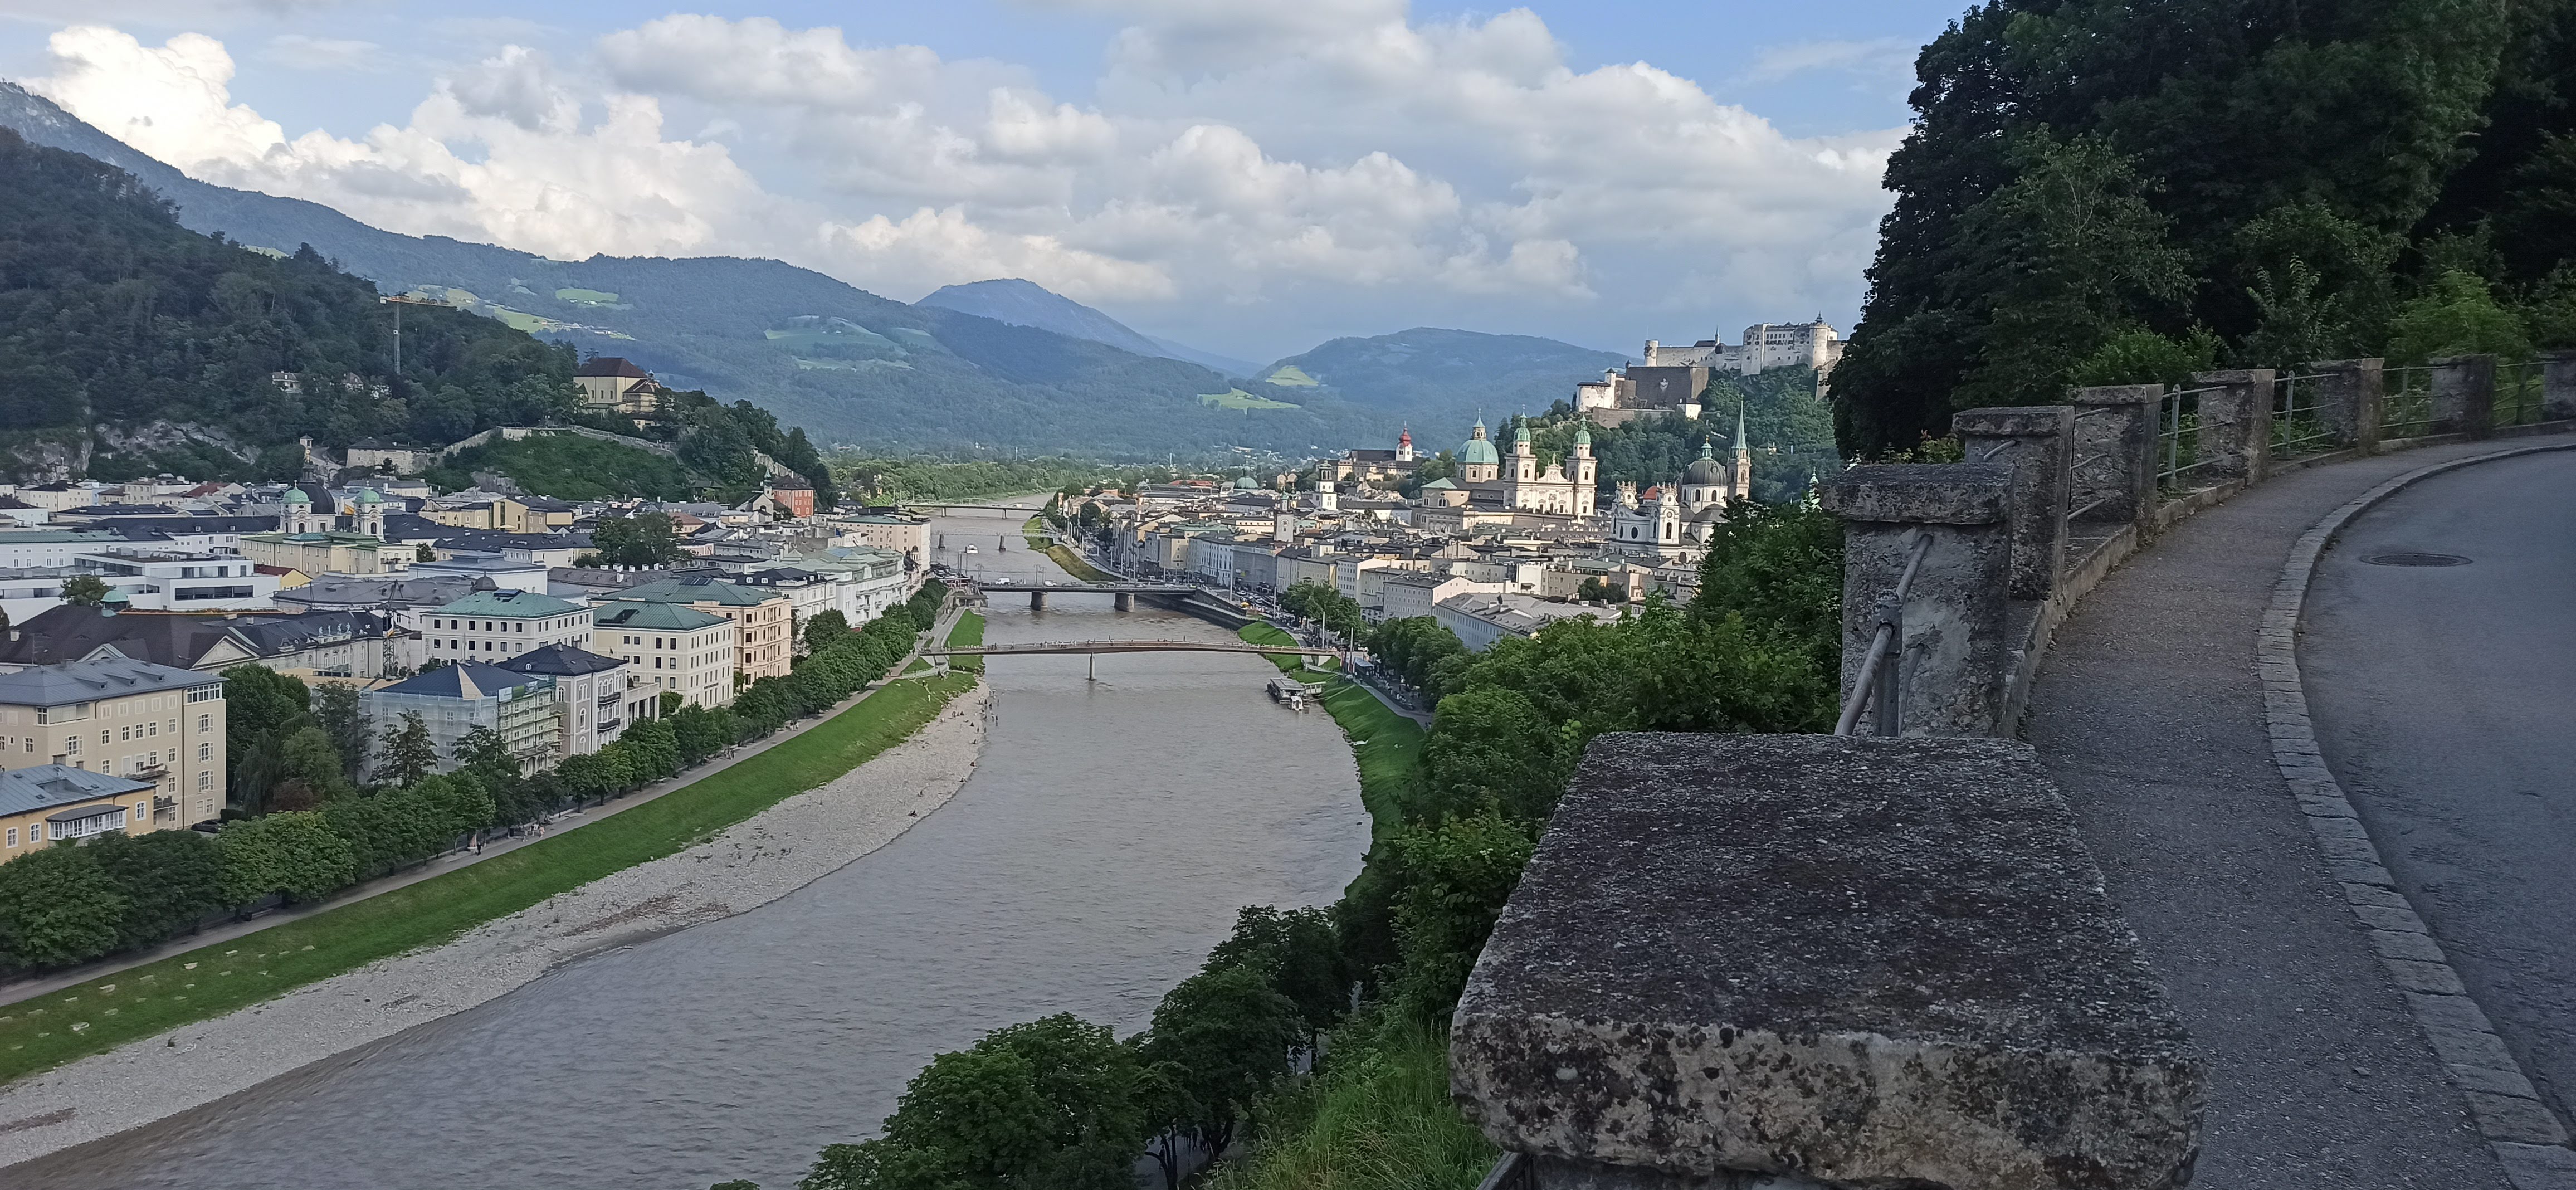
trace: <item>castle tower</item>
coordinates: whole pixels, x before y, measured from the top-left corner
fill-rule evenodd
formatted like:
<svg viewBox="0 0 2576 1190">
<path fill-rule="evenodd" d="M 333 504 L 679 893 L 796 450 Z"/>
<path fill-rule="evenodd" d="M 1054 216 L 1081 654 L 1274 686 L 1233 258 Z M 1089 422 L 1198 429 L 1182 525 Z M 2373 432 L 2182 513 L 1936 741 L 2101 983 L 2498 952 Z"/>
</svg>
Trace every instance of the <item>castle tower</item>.
<svg viewBox="0 0 2576 1190">
<path fill-rule="evenodd" d="M 1317 487 L 1317 508 L 1322 511 L 1338 511 L 1338 499 L 1334 482 L 1328 478 L 1318 480 Z"/>
<path fill-rule="evenodd" d="M 1751 461 L 1745 426 L 1744 407 L 1740 404 L 1733 446 L 1732 497 L 1738 500 L 1750 500 Z"/>
<path fill-rule="evenodd" d="M 1597 497 L 1597 464 L 1592 454 L 1588 424 L 1579 421 L 1572 448 L 1572 512 L 1577 518 L 1589 518 L 1594 514 Z"/>
<path fill-rule="evenodd" d="M 1417 458 L 1408 425 L 1401 433 L 1396 453 L 1396 461 L 1403 463 L 1415 462 Z"/>
<path fill-rule="evenodd" d="M 1637 485 L 1632 481 L 1621 480 L 1614 484 L 1614 497 L 1617 507 L 1634 510 L 1639 507 Z"/>
</svg>

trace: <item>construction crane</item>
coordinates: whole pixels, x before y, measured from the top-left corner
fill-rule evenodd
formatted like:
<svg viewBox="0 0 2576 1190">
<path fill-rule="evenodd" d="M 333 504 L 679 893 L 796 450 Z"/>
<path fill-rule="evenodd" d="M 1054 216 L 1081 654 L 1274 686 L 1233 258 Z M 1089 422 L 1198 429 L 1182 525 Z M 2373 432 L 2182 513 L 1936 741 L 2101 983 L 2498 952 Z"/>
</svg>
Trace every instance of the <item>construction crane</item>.
<svg viewBox="0 0 2576 1190">
<path fill-rule="evenodd" d="M 401 357 L 402 353 L 400 309 L 405 305 L 416 305 L 446 307 L 446 302 L 410 296 L 406 293 L 380 296 L 380 303 L 392 305 L 394 309 L 393 350 L 393 372 L 397 378 L 402 374 Z"/>
</svg>

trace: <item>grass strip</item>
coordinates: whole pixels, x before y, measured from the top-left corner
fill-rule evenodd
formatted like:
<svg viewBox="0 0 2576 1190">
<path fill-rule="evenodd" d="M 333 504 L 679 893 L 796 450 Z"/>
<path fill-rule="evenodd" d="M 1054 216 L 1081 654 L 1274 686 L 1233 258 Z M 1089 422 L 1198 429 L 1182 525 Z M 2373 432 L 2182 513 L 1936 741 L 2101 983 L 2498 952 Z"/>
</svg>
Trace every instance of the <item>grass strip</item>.
<svg viewBox="0 0 2576 1190">
<path fill-rule="evenodd" d="M 985 619 L 981 614 L 970 610 L 961 615 L 945 643 L 948 647 L 966 647 L 979 646 L 984 643 Z M 982 656 L 969 656 L 950 657 L 951 669 L 979 674 L 984 668 L 985 660 Z"/>
<path fill-rule="evenodd" d="M 1253 1156 L 1220 1167 L 1210 1190 L 1421 1190 L 1474 1187 L 1486 1175 L 1498 1152 L 1476 1127 L 1466 1121 L 1450 1099 L 1445 1035 L 1420 1025 L 1389 1025 L 1368 1036 L 1354 1035 L 1375 1022 L 1362 1021 L 1340 1034 L 1326 1070 L 1309 1085 L 1272 1101 L 1259 1124 L 1259 1141 Z"/>
<path fill-rule="evenodd" d="M 832 719 L 709 776 L 635 807 L 480 863 L 234 940 L 196 949 L 0 1010 L 0 1082 L 35 1073 L 177 1027 L 215 1017 L 398 954 L 447 941 L 470 929 L 611 873 L 679 851 L 796 794 L 818 787 L 908 737 L 978 679 L 972 674 L 947 674 L 930 680 L 893 682 Z"/>
<path fill-rule="evenodd" d="M 1056 542 L 1050 542 L 1041 535 L 1039 517 L 1032 517 L 1024 526 L 1024 535 L 1030 548 L 1043 553 L 1072 577 L 1083 582 L 1110 583 L 1124 581 L 1120 577 L 1090 565 L 1068 547 Z"/>
</svg>

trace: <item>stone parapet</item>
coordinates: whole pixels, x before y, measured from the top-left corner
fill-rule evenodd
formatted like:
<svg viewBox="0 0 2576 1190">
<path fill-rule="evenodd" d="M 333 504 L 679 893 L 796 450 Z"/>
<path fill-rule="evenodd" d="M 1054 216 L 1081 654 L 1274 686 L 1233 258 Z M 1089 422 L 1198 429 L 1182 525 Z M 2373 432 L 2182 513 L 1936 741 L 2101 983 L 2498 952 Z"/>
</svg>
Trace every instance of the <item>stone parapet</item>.
<svg viewBox="0 0 2576 1190">
<path fill-rule="evenodd" d="M 2204 1103 L 2204 1068 L 2030 747 L 2013 741 L 1616 733 L 1594 740 L 1472 974 L 1453 1023 L 1452 1090 L 1465 1113 L 1505 1150 L 1535 1155 L 1539 1190 L 1737 1185 L 1730 1174 L 1787 1174 L 1842 1186 L 1936 1186 L 1959 1190 L 2168 1190 L 2189 1180 Z"/>
<path fill-rule="evenodd" d="M 2011 665 L 2008 625 L 2008 587 L 2011 557 L 2010 470 L 1996 463 L 1863 465 L 1840 472 L 1822 489 L 1822 504 L 1845 520 L 1842 690 L 1847 698 L 1856 683 L 1880 621 L 1880 598 L 1893 591 L 1919 550 L 1921 559 L 1901 607 L 1902 637 L 1896 655 L 1899 729 L 1903 734 L 1978 735 L 1996 731 Z"/>
<path fill-rule="evenodd" d="M 2075 408 L 2071 439 L 2069 509 L 2077 520 L 2120 523 L 2144 523 L 2155 504 L 2157 417 L 2164 390 L 2161 385 L 2125 385 L 2078 388 L 2070 398 Z"/>
<path fill-rule="evenodd" d="M 2358 447 L 2367 452 L 2376 451 L 2382 436 L 2385 408 L 2385 382 L 2384 361 L 2381 357 L 2312 362 L 2306 366 L 2320 375 L 2317 415 L 2340 444 Z"/>
<path fill-rule="evenodd" d="M 2492 433 L 2496 358 L 2489 353 L 2434 358 L 2430 361 L 2432 433 L 2461 433 L 2477 439 Z"/>
<path fill-rule="evenodd" d="M 2576 351 L 2551 351 L 2539 353 L 2543 364 L 2543 420 L 2552 421 L 2576 418 Z"/>
<path fill-rule="evenodd" d="M 2000 464 L 2011 474 L 2007 498 L 2011 537 L 2008 592 L 2015 599 L 2042 599 L 2052 590 L 2064 564 L 2074 407 L 2061 405 L 1970 409 L 1954 414 L 1953 426 L 1968 460 Z"/>
<path fill-rule="evenodd" d="M 2203 484 L 2232 480 L 2259 482 L 2264 478 L 2270 455 L 2275 372 L 2271 369 L 2238 369 L 2193 374 L 2193 387 L 2210 389 L 2197 397 L 2197 482 Z"/>
</svg>

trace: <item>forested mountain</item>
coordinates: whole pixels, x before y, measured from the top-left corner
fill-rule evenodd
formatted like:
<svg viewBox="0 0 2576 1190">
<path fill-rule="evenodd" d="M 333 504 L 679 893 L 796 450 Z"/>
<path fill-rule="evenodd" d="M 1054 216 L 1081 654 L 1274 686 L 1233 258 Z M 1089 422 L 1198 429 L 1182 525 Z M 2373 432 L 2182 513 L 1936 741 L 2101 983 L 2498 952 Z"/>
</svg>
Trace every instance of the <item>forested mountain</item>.
<svg viewBox="0 0 2576 1190">
<path fill-rule="evenodd" d="M 411 237 L 374 229 L 320 205 L 197 183 L 10 84 L 0 83 L 0 125 L 125 168 L 176 203 L 181 224 L 250 245 L 290 251 L 302 244 L 389 292 L 414 292 L 501 319 L 551 340 L 633 359 L 676 388 L 704 390 L 725 401 L 748 399 L 827 442 L 897 450 L 1001 449 L 1015 454 L 1071 450 L 1128 458 L 1202 453 L 1235 444 L 1294 451 L 1392 437 L 1400 419 L 1323 392 L 1237 383 L 1206 367 L 936 307 L 905 305 L 778 261 L 726 258 L 595 258 L 571 263 L 439 237 Z"/>
<path fill-rule="evenodd" d="M 918 306 L 943 308 L 1015 325 L 1033 327 L 1105 344 L 1143 356 L 1161 356 L 1198 364 L 1229 376 L 1254 375 L 1259 365 L 1143 335 L 1101 311 L 1055 293 L 1026 280 L 1013 278 L 980 281 L 943 287 L 913 303 Z"/>
<path fill-rule="evenodd" d="M 1265 379 L 1275 387 L 1291 391 L 1320 388 L 1369 407 L 1416 414 L 1481 415 L 1489 421 L 1516 412 L 1541 410 L 1570 395 L 1576 382 L 1599 379 L 1602 370 L 1624 364 L 1625 357 L 1544 338 L 1432 328 L 1415 328 L 1390 335 L 1334 339 L 1305 353 L 1276 362 Z"/>
<path fill-rule="evenodd" d="M 1832 381 L 1844 446 L 1865 453 L 1910 446 L 1961 407 L 2054 401 L 2068 384 L 2168 380 L 2199 366 L 2285 366 L 2326 358 L 2576 344 L 2576 219 L 2576 5 L 2564 0 L 2338 0 L 2289 6 L 2262 0 L 1994 0 L 1972 8 L 1919 55 L 1916 128 L 1888 165 L 1896 205 L 1884 221 L 1863 319 Z"/>
<path fill-rule="evenodd" d="M 429 308 L 408 313 L 402 371 L 392 366 L 392 311 L 365 281 L 339 272 L 309 249 L 278 258 L 179 227 L 166 200 L 125 172 L 77 154 L 35 146 L 0 127 L 0 433 L 12 470 L 81 474 L 93 450 L 156 454 L 205 475 L 236 472 L 303 433 L 333 444 L 369 436 L 443 442 L 498 423 L 531 421 L 571 406 L 573 351 L 459 312 Z M 281 387 L 276 372 L 297 377 Z"/>
</svg>

